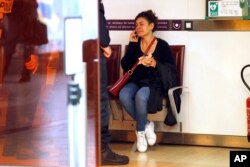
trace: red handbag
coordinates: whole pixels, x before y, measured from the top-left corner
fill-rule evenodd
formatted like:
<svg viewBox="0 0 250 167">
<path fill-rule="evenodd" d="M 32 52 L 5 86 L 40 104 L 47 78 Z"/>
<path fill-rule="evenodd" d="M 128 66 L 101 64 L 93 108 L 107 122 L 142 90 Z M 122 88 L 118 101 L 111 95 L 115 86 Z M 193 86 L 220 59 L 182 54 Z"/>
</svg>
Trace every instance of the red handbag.
<svg viewBox="0 0 250 167">
<path fill-rule="evenodd" d="M 110 95 L 114 97 L 117 97 L 120 91 L 128 81 L 131 76 L 138 65 L 139 63 L 139 61 L 137 61 L 135 65 L 129 70 L 118 80 L 108 89 L 110 90 L 108 90 Z M 144 54 L 145 55 L 146 55 L 152 45 L 156 39 L 157 38 L 154 38 L 149 45 Z"/>
</svg>

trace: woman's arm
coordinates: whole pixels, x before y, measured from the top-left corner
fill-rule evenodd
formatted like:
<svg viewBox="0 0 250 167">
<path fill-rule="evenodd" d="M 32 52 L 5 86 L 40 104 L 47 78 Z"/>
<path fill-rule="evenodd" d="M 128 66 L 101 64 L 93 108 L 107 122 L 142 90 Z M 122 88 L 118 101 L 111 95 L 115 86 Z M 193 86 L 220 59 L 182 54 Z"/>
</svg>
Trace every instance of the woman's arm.
<svg viewBox="0 0 250 167">
<path fill-rule="evenodd" d="M 161 46 L 159 52 L 162 53 L 157 60 L 157 66 L 164 89 L 167 90 L 172 87 L 177 85 L 178 81 L 177 67 L 173 56 L 172 53 L 171 49 L 169 45 L 166 41 L 162 40 Z"/>
<path fill-rule="evenodd" d="M 128 71 L 138 60 L 138 55 L 136 54 L 136 50 L 138 46 L 138 42 L 129 42 L 129 43 L 126 49 L 125 54 L 121 60 L 121 65 L 124 71 Z"/>
<path fill-rule="evenodd" d="M 162 40 L 159 40 L 158 45 L 159 45 L 158 49 L 159 48 L 156 54 L 158 55 L 155 56 L 156 62 L 157 60 L 156 66 L 159 63 L 165 64 L 166 63 L 176 66 L 176 64 L 173 56 L 172 53 L 171 49 L 169 45 L 166 41 Z"/>
</svg>

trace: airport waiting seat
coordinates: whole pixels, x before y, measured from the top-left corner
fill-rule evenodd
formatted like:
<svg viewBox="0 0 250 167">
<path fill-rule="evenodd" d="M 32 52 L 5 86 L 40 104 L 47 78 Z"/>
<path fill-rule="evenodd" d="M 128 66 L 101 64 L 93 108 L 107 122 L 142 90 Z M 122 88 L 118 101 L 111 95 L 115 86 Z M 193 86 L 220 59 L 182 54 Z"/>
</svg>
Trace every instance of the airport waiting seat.
<svg viewBox="0 0 250 167">
<path fill-rule="evenodd" d="M 121 48 L 122 48 L 120 44 L 111 44 L 110 46 L 112 50 L 112 54 L 111 54 L 110 58 L 107 59 L 107 63 L 108 79 L 108 84 L 109 86 L 113 85 L 119 78 L 120 76 L 121 66 L 120 68 L 121 52 Z M 118 100 L 117 98 L 110 96 L 109 95 L 110 112 L 110 120 L 114 120 L 112 119 L 119 120 L 120 123 L 122 120 L 122 116 L 121 111 L 120 109 L 115 106 L 117 106 L 119 101 Z"/>
<path fill-rule="evenodd" d="M 175 61 L 177 66 L 179 79 L 179 83 L 178 86 L 174 87 L 170 89 L 169 88 L 168 94 L 170 102 L 171 107 L 176 118 L 177 118 L 178 111 L 177 110 L 176 103 L 174 97 L 174 91 L 178 90 L 180 94 L 182 93 L 182 89 L 186 87 L 183 86 L 183 76 L 184 62 L 185 46 L 183 45 L 172 45 L 171 47 L 173 54 L 175 58 Z"/>
<path fill-rule="evenodd" d="M 164 120 L 167 113 L 167 111 L 166 107 L 163 107 L 163 110 L 154 114 L 148 114 L 148 119 L 154 121 L 156 125 L 156 131 L 165 132 L 181 132 L 182 127 L 182 123 L 178 121 L 178 114 L 176 108 L 176 107 L 173 96 L 173 91 L 177 90 L 178 88 L 180 93 L 182 93 L 183 75 L 184 59 L 185 51 L 185 45 L 170 45 L 171 49 L 177 65 L 179 78 L 179 86 L 170 89 L 168 93 L 169 98 L 170 100 L 170 104 L 173 110 L 173 112 L 176 118 L 177 118 L 178 124 L 172 127 L 168 127 L 164 125 Z M 122 107 L 118 99 L 116 99 L 112 97 L 110 97 L 110 112 L 111 110 L 110 119 L 110 130 L 134 130 L 135 128 L 135 122 Z M 120 60 L 119 58 L 119 63 L 115 64 L 114 68 L 116 68 L 116 72 L 120 74 L 121 69 L 120 68 Z M 115 71 L 111 70 L 113 71 L 108 71 L 109 78 L 110 77 L 112 77 L 115 72 Z M 166 100 L 164 100 L 162 105 L 166 105 Z M 113 77 L 118 77 L 114 80 L 113 84 L 119 77 L 115 76 Z M 119 65 L 119 71 L 117 66 L 115 65 Z M 117 61 L 114 59 L 110 60 L 113 61 Z M 109 62 L 108 67 L 111 63 L 113 62 Z"/>
<path fill-rule="evenodd" d="M 165 108 L 164 107 L 162 111 L 155 113 L 157 114 L 148 114 L 149 121 L 150 120 L 155 121 L 156 125 L 156 131 L 166 132 L 164 131 L 171 132 L 181 132 L 182 130 L 182 123 L 178 118 L 178 114 L 176 105 L 173 92 L 175 91 L 179 91 L 180 94 L 182 94 L 183 82 L 183 77 L 184 63 L 185 49 L 185 45 L 170 45 L 172 52 L 173 56 L 174 56 L 178 71 L 179 82 L 177 86 L 170 89 L 169 88 L 168 94 L 172 111 L 177 120 L 178 124 L 172 127 L 169 127 L 165 126 L 163 122 L 167 114 L 167 109 Z M 166 101 L 164 98 L 163 103 L 163 105 L 166 105 Z"/>
<path fill-rule="evenodd" d="M 121 51 L 121 45 L 117 44 L 114 44 L 110 45 L 110 46 L 112 50 L 112 53 L 110 57 L 110 58 L 107 59 L 107 63 L 108 77 L 108 85 L 112 85 L 119 79 L 120 75 L 120 67 Z"/>
</svg>

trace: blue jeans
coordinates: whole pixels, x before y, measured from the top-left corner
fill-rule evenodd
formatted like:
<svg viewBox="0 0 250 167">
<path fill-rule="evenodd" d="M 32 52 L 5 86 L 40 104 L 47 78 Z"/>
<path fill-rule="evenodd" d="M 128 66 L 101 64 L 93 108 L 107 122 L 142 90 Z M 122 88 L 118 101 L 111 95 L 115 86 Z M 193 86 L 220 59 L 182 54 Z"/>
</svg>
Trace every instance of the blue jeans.
<svg viewBox="0 0 250 167">
<path fill-rule="evenodd" d="M 149 87 L 138 87 L 135 83 L 129 82 L 131 83 L 126 84 L 121 90 L 119 94 L 119 98 L 122 105 L 128 113 L 136 122 L 137 123 L 136 128 L 137 131 L 143 131 L 145 130 L 145 126 L 147 122 L 147 105 L 149 97 L 150 91 Z"/>
</svg>

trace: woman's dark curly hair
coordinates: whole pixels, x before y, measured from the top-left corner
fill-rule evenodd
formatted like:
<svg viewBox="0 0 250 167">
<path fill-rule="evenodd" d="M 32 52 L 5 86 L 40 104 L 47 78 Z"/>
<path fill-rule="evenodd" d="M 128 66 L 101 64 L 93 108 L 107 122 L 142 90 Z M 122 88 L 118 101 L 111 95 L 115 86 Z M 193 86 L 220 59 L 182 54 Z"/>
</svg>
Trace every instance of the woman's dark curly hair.
<svg viewBox="0 0 250 167">
<path fill-rule="evenodd" d="M 146 19 L 149 23 L 154 23 L 154 27 L 152 31 L 154 32 L 157 28 L 158 18 L 152 10 L 146 10 L 148 11 L 144 11 L 140 13 L 135 17 L 135 22 L 138 18 L 142 17 Z"/>
</svg>

